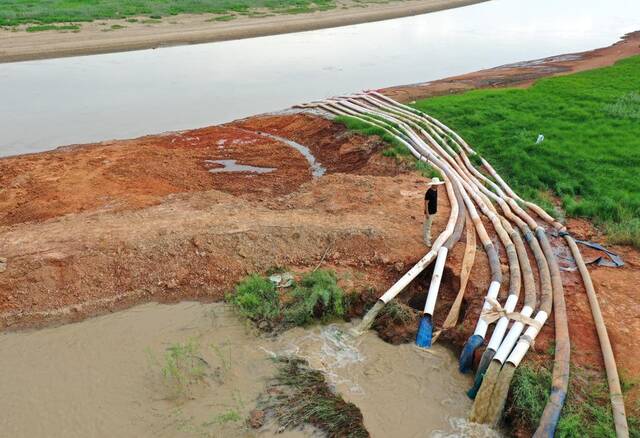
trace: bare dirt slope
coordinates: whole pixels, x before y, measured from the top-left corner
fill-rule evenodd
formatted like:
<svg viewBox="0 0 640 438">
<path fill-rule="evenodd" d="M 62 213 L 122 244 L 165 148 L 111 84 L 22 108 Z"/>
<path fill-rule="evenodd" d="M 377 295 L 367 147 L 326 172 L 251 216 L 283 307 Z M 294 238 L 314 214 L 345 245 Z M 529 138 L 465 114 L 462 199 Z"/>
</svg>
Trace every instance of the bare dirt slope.
<svg viewBox="0 0 640 438">
<path fill-rule="evenodd" d="M 174 300 L 192 297 L 219 300 L 244 274 L 280 265 L 303 269 L 318 263 L 329 246 L 326 262 L 376 278 L 370 282 L 382 287 L 424 251 L 420 238 L 420 201 L 424 178 L 401 172 L 393 163 L 383 162 L 372 154 L 382 146 L 379 142 L 346 134 L 342 128 L 317 117 L 294 115 L 249 119 L 233 126 L 217 127 L 127 141 L 68 148 L 41 154 L 21 156 L 0 160 L 0 254 L 8 259 L 6 271 L 0 275 L 0 322 L 4 327 L 71 319 L 149 299 Z M 313 179 L 306 159 L 291 147 L 255 132 L 259 129 L 286 136 L 309 146 L 329 173 L 320 179 Z M 239 163 L 278 168 L 273 173 L 208 173 L 209 159 L 236 159 Z"/>
<path fill-rule="evenodd" d="M 244 274 L 280 265 L 302 270 L 323 263 L 345 273 L 346 287 L 372 287 L 381 293 L 427 251 L 420 239 L 422 198 L 425 179 L 374 153 L 383 146 L 378 140 L 349 134 L 339 125 L 313 115 L 292 114 L 249 118 L 229 125 L 130 140 L 64 148 L 46 153 L 0 159 L 0 255 L 7 258 L 7 270 L 0 275 L 0 324 L 10 328 L 79 318 L 146 300 L 177 300 L 188 298 L 220 300 Z M 592 272 L 615 348 L 627 348 L 633 333 L 640 330 L 634 285 L 640 282 L 639 255 L 635 250 L 613 247 L 625 257 L 627 265 L 622 269 L 592 268 Z M 569 264 L 564 275 L 572 335 L 577 363 L 599 366 L 601 362 L 595 332 L 579 277 Z M 448 337 L 460 345 L 473 328 L 489 278 L 485 256 L 480 250 L 464 308 L 463 328 Z M 457 287 L 465 239 L 454 248 L 436 320 L 443 317 Z M 307 145 L 328 171 L 322 178 L 313 178 L 307 161 L 298 151 L 261 133 L 266 131 Z M 211 173 L 205 160 L 234 159 L 243 164 L 277 168 L 273 173 Z M 640 347 L 619 353 L 621 369 L 640 375 Z M 572 221 L 568 227 L 579 237 L 602 240 L 587 223 Z M 424 285 L 417 282 L 402 299 L 420 308 Z M 552 325 L 547 326 L 537 346 L 544 352 L 553 336 Z M 442 212 L 435 224 L 435 232 L 444 225 L 448 209 L 445 196 L 441 196 Z M 598 255 L 585 249 L 587 260 Z"/>
</svg>

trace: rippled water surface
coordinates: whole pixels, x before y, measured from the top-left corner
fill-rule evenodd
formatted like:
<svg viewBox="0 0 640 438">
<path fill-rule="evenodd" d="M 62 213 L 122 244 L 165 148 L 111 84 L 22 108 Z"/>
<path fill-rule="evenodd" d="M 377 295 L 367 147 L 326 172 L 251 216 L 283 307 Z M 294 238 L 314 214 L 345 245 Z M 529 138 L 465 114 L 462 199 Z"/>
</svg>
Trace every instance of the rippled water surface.
<svg viewBox="0 0 640 438">
<path fill-rule="evenodd" d="M 40 437 L 62 438 L 107 437 L 173 438 L 190 437 L 296 437 L 314 436 L 311 428 L 276 434 L 278 426 L 268 421 L 266 428 L 256 431 L 247 427 L 245 421 L 276 371 L 273 355 L 293 355 L 307 359 L 311 366 L 326 373 L 328 380 L 346 399 L 361 407 L 365 425 L 373 437 L 489 437 L 497 435 L 487 428 L 467 423 L 465 419 L 472 403 L 464 394 L 472 379 L 457 372 L 457 363 L 451 352 L 438 344 L 428 353 L 411 345 L 393 346 L 382 341 L 372 331 L 356 339 L 348 335 L 348 324 L 289 330 L 277 337 L 258 336 L 225 305 L 186 302 L 172 305 L 147 304 L 124 311 L 54 328 L 0 334 L 0 385 L 4 394 L 0 399 L 0 431 L 13 438 Z M 201 378 L 184 387 L 170 384 L 171 364 L 166 357 L 177 345 L 188 346 Z"/>
</svg>

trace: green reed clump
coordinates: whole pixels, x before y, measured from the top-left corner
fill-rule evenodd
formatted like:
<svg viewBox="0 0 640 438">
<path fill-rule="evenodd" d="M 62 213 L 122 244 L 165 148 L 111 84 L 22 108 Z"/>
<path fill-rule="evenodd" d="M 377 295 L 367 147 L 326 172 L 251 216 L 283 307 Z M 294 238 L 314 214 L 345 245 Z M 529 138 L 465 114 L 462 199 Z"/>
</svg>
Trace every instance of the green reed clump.
<svg viewBox="0 0 640 438">
<path fill-rule="evenodd" d="M 288 302 L 284 311 L 284 319 L 287 324 L 298 326 L 307 325 L 315 320 L 320 320 L 324 322 L 333 319 L 342 318 L 345 314 L 344 297 L 344 293 L 341 288 L 337 285 L 337 279 L 334 271 L 324 270 L 317 270 L 317 271 L 306 274 L 296 286 L 290 295 L 290 301 Z"/>
</svg>

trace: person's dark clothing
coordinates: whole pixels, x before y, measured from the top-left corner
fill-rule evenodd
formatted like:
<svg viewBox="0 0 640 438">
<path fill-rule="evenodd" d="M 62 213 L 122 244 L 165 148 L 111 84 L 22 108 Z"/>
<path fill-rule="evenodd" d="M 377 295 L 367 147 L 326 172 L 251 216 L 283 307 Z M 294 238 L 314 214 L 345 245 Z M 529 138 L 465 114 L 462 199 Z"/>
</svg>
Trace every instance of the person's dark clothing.
<svg viewBox="0 0 640 438">
<path fill-rule="evenodd" d="M 437 193 L 438 195 L 437 189 L 431 188 L 426 191 L 425 196 L 425 200 L 427 204 L 427 211 L 429 215 L 432 215 L 437 213 Z"/>
</svg>

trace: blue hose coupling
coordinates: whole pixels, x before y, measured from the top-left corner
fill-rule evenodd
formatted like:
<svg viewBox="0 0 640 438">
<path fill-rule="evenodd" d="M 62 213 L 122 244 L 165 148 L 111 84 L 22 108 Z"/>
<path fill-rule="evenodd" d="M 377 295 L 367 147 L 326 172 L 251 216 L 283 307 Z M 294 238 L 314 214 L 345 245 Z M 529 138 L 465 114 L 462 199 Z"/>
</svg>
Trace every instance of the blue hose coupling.
<svg viewBox="0 0 640 438">
<path fill-rule="evenodd" d="M 432 345 L 432 340 L 433 330 L 432 319 L 431 315 L 424 314 L 421 319 L 419 325 L 416 341 L 417 346 L 424 348 L 430 348 Z"/>
<path fill-rule="evenodd" d="M 464 346 L 461 354 L 459 360 L 459 371 L 463 373 L 467 373 L 471 371 L 473 363 L 473 358 L 475 350 L 483 344 L 484 340 L 482 336 L 473 334 L 467 341 Z"/>
</svg>

